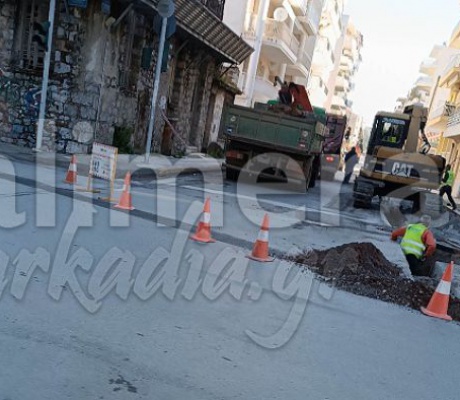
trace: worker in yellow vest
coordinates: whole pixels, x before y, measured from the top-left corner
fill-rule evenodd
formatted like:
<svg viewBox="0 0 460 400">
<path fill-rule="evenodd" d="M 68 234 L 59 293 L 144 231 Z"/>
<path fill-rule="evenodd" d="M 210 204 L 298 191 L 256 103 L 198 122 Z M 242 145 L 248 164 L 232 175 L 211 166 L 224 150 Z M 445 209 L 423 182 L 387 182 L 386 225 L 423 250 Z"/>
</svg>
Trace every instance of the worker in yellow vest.
<svg viewBox="0 0 460 400">
<path fill-rule="evenodd" d="M 435 260 L 433 256 L 436 250 L 436 242 L 432 233 L 429 229 L 431 222 L 431 217 L 427 215 L 423 215 L 421 218 L 419 223 L 406 225 L 406 227 L 402 227 L 392 232 L 391 238 L 394 242 L 400 237 L 402 237 L 400 245 L 403 252 L 409 265 L 412 275 L 417 276 L 430 276 L 434 267 Z"/>
<path fill-rule="evenodd" d="M 439 194 L 442 198 L 446 193 L 448 198 L 448 199 L 453 210 L 457 209 L 457 205 L 452 197 L 452 188 L 455 180 L 455 176 L 450 164 L 448 164 L 445 170 L 445 174 L 442 181 L 442 185 L 440 188 Z"/>
</svg>

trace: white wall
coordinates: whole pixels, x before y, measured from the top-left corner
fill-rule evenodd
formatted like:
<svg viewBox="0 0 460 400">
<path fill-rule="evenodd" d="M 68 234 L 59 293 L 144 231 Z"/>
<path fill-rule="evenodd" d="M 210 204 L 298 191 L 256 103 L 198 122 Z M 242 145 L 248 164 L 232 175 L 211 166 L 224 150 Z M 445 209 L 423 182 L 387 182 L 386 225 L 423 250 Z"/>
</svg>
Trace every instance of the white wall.
<svg viewBox="0 0 460 400">
<path fill-rule="evenodd" d="M 237 35 L 241 35 L 244 30 L 244 25 L 248 3 L 248 0 L 230 0 L 225 3 L 223 22 L 233 30 Z"/>
</svg>

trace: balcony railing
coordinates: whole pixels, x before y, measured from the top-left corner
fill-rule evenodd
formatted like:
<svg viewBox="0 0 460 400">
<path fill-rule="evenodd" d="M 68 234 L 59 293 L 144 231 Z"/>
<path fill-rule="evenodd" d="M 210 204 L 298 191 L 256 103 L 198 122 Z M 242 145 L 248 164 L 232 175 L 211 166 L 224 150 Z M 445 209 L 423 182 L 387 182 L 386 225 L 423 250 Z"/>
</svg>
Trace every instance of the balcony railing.
<svg viewBox="0 0 460 400">
<path fill-rule="evenodd" d="M 415 86 L 423 88 L 431 88 L 432 84 L 433 86 L 433 81 L 431 77 L 421 77 L 417 79 L 416 84 Z"/>
<path fill-rule="evenodd" d="M 225 4 L 225 0 L 197 0 L 199 1 L 203 4 L 214 14 L 221 20 L 223 19 L 223 16 Z"/>
<path fill-rule="evenodd" d="M 299 51 L 300 44 L 293 34 L 283 22 L 280 22 L 273 19 L 267 19 L 265 23 L 265 27 L 264 38 L 271 41 L 275 40 L 276 41 L 281 39 L 296 55 Z"/>
<path fill-rule="evenodd" d="M 445 103 L 435 109 L 432 113 L 432 118 L 446 117 L 450 117 L 454 114 L 456 109 L 455 104 L 453 104 L 449 102 L 445 102 Z"/>
<path fill-rule="evenodd" d="M 446 68 L 444 72 L 445 75 L 447 75 L 452 69 L 460 67 L 460 55 L 455 55 L 457 56 L 453 56 L 450 62 Z"/>
<path fill-rule="evenodd" d="M 311 25 L 318 29 L 320 23 L 322 10 L 322 2 L 318 0 L 309 0 L 307 7 L 307 15 L 311 23 Z"/>
<path fill-rule="evenodd" d="M 308 51 L 304 51 L 299 55 L 298 59 L 298 63 L 303 66 L 308 70 L 310 70 L 312 61 L 312 58 Z"/>
<path fill-rule="evenodd" d="M 450 116 L 447 124 L 447 128 L 451 128 L 456 126 L 460 124 L 460 108 L 456 108 L 454 112 L 452 112 L 451 116 Z"/>
<path fill-rule="evenodd" d="M 275 43 L 279 41 L 285 43 L 288 48 L 296 55 L 298 54 L 300 48 L 300 44 L 298 39 L 294 36 L 290 29 L 282 22 L 269 18 L 265 19 L 265 27 L 263 36 L 264 40 Z M 254 38 L 255 34 L 255 29 L 257 21 L 257 15 L 252 15 L 250 25 L 247 34 Z"/>
<path fill-rule="evenodd" d="M 434 59 L 427 59 L 422 62 L 420 66 L 420 72 L 423 73 L 428 74 L 433 70 L 436 68 L 436 63 Z"/>
</svg>

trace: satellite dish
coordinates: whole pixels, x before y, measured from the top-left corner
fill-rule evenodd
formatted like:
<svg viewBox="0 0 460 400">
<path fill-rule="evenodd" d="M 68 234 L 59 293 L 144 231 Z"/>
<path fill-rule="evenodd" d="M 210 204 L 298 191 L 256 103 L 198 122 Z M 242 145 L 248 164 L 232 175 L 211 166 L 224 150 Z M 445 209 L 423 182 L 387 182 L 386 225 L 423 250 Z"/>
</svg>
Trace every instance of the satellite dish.
<svg viewBox="0 0 460 400">
<path fill-rule="evenodd" d="M 285 21 L 288 17 L 288 13 L 285 8 L 279 7 L 274 12 L 274 19 L 277 21 L 281 22 Z"/>
</svg>

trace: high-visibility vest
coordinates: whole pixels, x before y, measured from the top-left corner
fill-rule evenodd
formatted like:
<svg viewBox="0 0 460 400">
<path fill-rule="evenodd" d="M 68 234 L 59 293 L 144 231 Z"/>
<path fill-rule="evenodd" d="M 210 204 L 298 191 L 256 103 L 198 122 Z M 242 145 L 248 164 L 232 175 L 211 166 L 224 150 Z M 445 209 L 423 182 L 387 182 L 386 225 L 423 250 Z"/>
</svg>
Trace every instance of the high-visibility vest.
<svg viewBox="0 0 460 400">
<path fill-rule="evenodd" d="M 455 175 L 454 174 L 451 170 L 447 172 L 448 178 L 447 176 L 447 181 L 442 185 L 444 186 L 451 186 L 452 188 L 455 179 Z"/>
<path fill-rule="evenodd" d="M 420 224 L 409 224 L 406 229 L 406 232 L 401 242 L 401 247 L 405 255 L 412 254 L 421 259 L 426 248 L 425 244 L 423 242 L 422 237 L 427 229 L 426 225 Z"/>
</svg>

